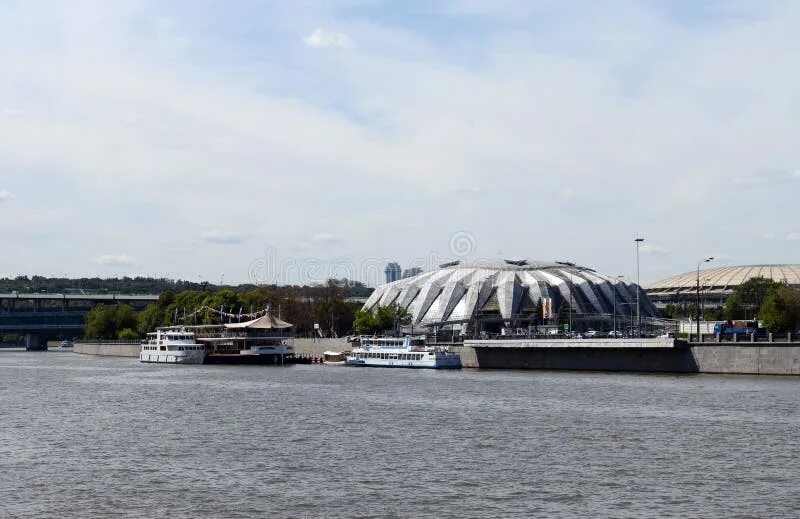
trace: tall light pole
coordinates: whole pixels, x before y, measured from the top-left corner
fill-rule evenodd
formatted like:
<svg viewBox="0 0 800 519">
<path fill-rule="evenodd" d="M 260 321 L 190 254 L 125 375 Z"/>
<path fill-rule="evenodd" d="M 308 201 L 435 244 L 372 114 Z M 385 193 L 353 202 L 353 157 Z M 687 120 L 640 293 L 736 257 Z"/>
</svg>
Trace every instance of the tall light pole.
<svg viewBox="0 0 800 519">
<path fill-rule="evenodd" d="M 614 338 L 617 338 L 617 311 L 616 307 L 617 305 L 617 286 L 619 282 L 624 276 L 619 275 L 615 277 L 615 282 L 613 288 L 613 328 Z"/>
<path fill-rule="evenodd" d="M 573 297 L 574 283 L 572 273 L 572 271 L 569 271 L 570 283 L 569 292 L 570 296 L 569 307 L 569 333 L 572 334 L 573 328 L 573 322 L 572 318 L 573 312 Z"/>
<path fill-rule="evenodd" d="M 639 256 L 639 252 L 641 243 L 644 242 L 644 238 L 639 237 L 635 238 L 636 248 L 636 254 L 637 266 L 636 270 L 637 274 L 637 293 L 636 304 L 637 308 L 636 315 L 637 322 L 636 323 L 636 336 L 639 337 L 641 336 L 641 324 L 640 301 L 640 294 L 641 290 L 640 281 Z"/>
<path fill-rule="evenodd" d="M 696 328 L 697 332 L 697 340 L 701 339 L 700 338 L 700 323 L 701 311 L 700 306 L 701 302 L 700 297 L 700 268 L 702 264 L 713 261 L 714 257 L 708 257 L 698 262 L 697 267 L 697 283 L 696 287 L 697 291 L 696 316 L 697 322 Z"/>
</svg>

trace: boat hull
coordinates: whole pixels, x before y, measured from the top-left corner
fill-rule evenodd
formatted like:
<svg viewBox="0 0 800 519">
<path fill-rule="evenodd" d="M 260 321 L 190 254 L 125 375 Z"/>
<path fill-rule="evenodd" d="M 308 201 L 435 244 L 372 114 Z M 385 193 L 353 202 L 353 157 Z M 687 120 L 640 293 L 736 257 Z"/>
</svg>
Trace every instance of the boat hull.
<svg viewBox="0 0 800 519">
<path fill-rule="evenodd" d="M 189 354 L 179 355 L 171 353 L 152 352 L 154 353 L 144 352 L 140 352 L 140 362 L 145 363 L 170 364 L 203 364 L 205 353 L 201 351 L 195 352 L 182 352 Z"/>
<path fill-rule="evenodd" d="M 433 362 L 417 361 L 403 361 L 375 359 L 348 359 L 345 364 L 349 366 L 366 367 L 395 368 L 430 369 L 461 369 L 462 367 L 460 360 L 454 361 L 450 360 Z"/>
<path fill-rule="evenodd" d="M 282 360 L 281 355 L 275 354 L 265 354 L 261 355 L 247 354 L 209 354 L 205 360 L 205 364 L 249 365 L 274 365 L 291 364 L 295 363 L 293 356 L 284 355 Z"/>
</svg>

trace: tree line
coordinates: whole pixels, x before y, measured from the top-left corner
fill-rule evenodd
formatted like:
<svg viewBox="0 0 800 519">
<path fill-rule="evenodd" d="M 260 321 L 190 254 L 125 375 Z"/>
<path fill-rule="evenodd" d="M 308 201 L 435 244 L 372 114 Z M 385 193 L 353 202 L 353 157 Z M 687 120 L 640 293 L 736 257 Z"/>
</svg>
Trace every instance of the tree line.
<svg viewBox="0 0 800 519">
<path fill-rule="evenodd" d="M 321 286 L 293 287 L 258 287 L 247 290 L 224 289 L 216 290 L 187 290 L 176 293 L 170 290 L 162 291 L 158 301 L 138 312 L 127 305 L 97 305 L 86 316 L 85 335 L 86 339 L 110 339 L 133 340 L 139 339 L 161 326 L 205 324 L 216 324 L 238 321 L 233 317 L 222 317 L 214 311 L 194 312 L 200 308 L 223 309 L 224 312 L 236 315 L 260 311 L 270 307 L 271 314 L 293 324 L 298 336 L 310 336 L 314 334 L 314 325 L 318 324 L 324 336 L 342 336 L 352 333 L 354 317 L 361 304 L 347 302 L 348 288 L 334 279 Z"/>
<path fill-rule="evenodd" d="M 152 277 L 92 278 L 77 278 L 34 276 L 18 276 L 14 278 L 0 278 L 0 292 L 13 292 L 82 293 L 80 292 L 99 293 L 159 294 L 165 291 L 176 293 L 187 291 L 214 291 L 226 288 L 239 292 L 256 290 L 258 286 L 250 284 L 220 286 L 205 282 L 195 282 Z M 371 294 L 372 289 L 361 282 L 343 278 L 329 281 L 344 289 L 348 297 L 365 297 Z M 264 287 L 270 290 L 281 288 L 298 291 L 308 287 L 292 286 L 280 287 L 276 284 Z"/>
<path fill-rule="evenodd" d="M 724 306 L 719 308 L 706 308 L 703 312 L 707 320 L 760 320 L 768 331 L 775 332 L 791 331 L 797 329 L 800 324 L 800 291 L 784 283 L 780 283 L 764 277 L 754 277 L 738 286 L 733 293 L 727 298 Z M 670 304 L 662 311 L 662 315 L 672 318 L 689 317 L 694 318 L 697 314 L 697 307 L 696 302 L 687 302 L 678 304 Z"/>
</svg>

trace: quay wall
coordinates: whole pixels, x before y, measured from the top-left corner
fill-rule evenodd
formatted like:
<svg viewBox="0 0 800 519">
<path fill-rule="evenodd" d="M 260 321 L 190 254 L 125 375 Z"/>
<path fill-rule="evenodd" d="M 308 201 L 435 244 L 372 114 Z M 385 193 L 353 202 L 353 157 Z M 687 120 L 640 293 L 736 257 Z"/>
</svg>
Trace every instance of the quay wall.
<svg viewBox="0 0 800 519">
<path fill-rule="evenodd" d="M 786 375 L 800 375 L 800 343 L 785 344 L 741 345 L 710 344 L 696 345 L 678 342 L 672 347 L 649 344 L 638 345 L 632 341 L 600 344 L 596 341 L 577 340 L 567 341 L 509 341 L 465 341 L 464 346 L 452 348 L 461 354 L 463 366 L 469 368 L 496 369 L 520 369 L 653 372 Z"/>
<path fill-rule="evenodd" d="M 305 356 L 321 358 L 325 351 L 351 351 L 352 345 L 343 338 L 330 339 L 328 338 L 321 339 L 301 338 L 296 338 L 294 341 L 294 348 L 296 356 Z"/>
<path fill-rule="evenodd" d="M 140 343 L 84 343 L 76 342 L 73 349 L 75 353 L 91 355 L 125 357 L 138 357 L 140 350 Z"/>
</svg>

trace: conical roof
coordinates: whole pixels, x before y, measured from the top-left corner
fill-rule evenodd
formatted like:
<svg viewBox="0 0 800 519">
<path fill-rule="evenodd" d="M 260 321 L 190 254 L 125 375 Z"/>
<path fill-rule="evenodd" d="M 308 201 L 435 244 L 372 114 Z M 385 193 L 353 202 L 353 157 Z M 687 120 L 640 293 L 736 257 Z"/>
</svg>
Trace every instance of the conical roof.
<svg viewBox="0 0 800 519">
<path fill-rule="evenodd" d="M 250 321 L 239 323 L 233 323 L 225 324 L 224 326 L 229 329 L 284 329 L 293 327 L 293 325 L 280 319 L 274 317 L 269 314 L 265 314 L 265 315 Z"/>
</svg>

